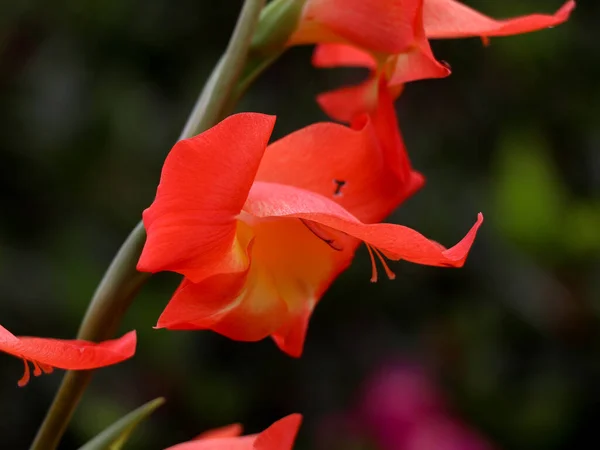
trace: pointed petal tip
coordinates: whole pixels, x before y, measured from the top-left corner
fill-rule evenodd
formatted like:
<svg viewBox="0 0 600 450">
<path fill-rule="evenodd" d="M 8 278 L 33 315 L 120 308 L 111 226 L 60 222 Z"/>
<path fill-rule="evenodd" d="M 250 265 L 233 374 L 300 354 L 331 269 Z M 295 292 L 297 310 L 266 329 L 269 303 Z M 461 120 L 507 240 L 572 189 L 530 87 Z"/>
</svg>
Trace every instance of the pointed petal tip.
<svg viewBox="0 0 600 450">
<path fill-rule="evenodd" d="M 298 413 L 293 413 L 277 421 L 257 436 L 253 446 L 254 450 L 291 450 L 293 446 L 297 433 L 302 421 L 302 415 Z"/>
<path fill-rule="evenodd" d="M 452 247 L 443 252 L 444 257 L 450 262 L 449 266 L 459 268 L 463 267 L 465 263 L 478 231 L 484 219 L 483 215 L 480 211 L 477 216 L 477 221 L 463 238 L 462 240 Z"/>
<path fill-rule="evenodd" d="M 271 336 L 277 347 L 287 355 L 293 358 L 299 359 L 302 356 L 304 347 L 304 337 L 301 341 L 296 339 L 292 339 L 288 336 L 284 336 L 276 333 Z"/>
<path fill-rule="evenodd" d="M 569 18 L 572 11 L 576 8 L 576 4 L 575 0 L 569 0 L 557 11 L 556 16 L 560 18 L 563 18 L 563 21 L 565 21 Z"/>
</svg>

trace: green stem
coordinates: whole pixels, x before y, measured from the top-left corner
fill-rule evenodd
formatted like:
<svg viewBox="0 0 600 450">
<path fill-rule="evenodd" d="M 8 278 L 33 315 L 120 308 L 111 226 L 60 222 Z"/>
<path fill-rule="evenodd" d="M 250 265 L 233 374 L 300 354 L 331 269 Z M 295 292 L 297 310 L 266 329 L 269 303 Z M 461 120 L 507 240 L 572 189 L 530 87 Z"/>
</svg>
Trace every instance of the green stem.
<svg viewBox="0 0 600 450">
<path fill-rule="evenodd" d="M 133 230 L 116 255 L 95 292 L 81 325 L 78 335 L 79 339 L 98 341 L 110 338 L 116 330 L 122 318 L 143 285 L 149 279 L 150 274 L 137 272 L 136 265 L 145 241 L 145 231 L 141 221 Z M 266 0 L 246 0 L 226 51 L 214 70 L 194 107 L 181 135 L 181 139 L 190 137 L 211 127 L 221 119 L 231 94 L 244 67 L 250 43 Z M 64 379 L 30 449 L 35 450 L 55 450 L 92 376 L 93 371 L 68 371 Z"/>
</svg>

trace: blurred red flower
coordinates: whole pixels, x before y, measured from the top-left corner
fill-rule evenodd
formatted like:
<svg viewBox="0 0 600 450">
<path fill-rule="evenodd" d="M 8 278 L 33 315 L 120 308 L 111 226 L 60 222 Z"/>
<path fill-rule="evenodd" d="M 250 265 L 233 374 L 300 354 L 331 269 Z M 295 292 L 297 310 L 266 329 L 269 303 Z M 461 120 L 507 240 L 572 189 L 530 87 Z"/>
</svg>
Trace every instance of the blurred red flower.
<svg viewBox="0 0 600 450">
<path fill-rule="evenodd" d="M 193 440 L 170 447 L 165 450 L 291 450 L 302 419 L 301 414 L 291 414 L 276 422 L 259 434 L 240 436 L 241 432 L 241 427 L 237 424 L 232 426 L 206 432 Z"/>
</svg>

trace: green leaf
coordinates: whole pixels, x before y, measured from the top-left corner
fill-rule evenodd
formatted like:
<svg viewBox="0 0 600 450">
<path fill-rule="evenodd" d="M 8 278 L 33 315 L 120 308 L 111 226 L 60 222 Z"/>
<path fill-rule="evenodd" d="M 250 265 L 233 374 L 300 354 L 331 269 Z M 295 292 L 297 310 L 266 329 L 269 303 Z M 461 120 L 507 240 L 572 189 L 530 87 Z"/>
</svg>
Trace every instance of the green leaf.
<svg viewBox="0 0 600 450">
<path fill-rule="evenodd" d="M 155 411 L 160 406 L 165 402 L 165 398 L 157 398 L 136 409 L 120 419 L 107 428 L 78 450 L 120 450 L 127 440 L 137 425 Z"/>
</svg>

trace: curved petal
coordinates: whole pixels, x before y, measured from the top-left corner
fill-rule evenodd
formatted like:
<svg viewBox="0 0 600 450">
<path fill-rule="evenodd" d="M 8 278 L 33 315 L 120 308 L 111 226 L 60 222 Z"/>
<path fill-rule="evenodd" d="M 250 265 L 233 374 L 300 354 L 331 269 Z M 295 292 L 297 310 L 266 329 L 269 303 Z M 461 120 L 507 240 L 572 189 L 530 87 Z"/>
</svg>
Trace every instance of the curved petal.
<svg viewBox="0 0 600 450">
<path fill-rule="evenodd" d="M 290 40 L 290 44 L 301 44 L 335 42 L 345 42 L 375 53 L 395 53 L 402 52 L 413 44 L 415 33 L 415 20 L 420 12 L 422 0 L 307 0 L 302 15 L 298 28 Z"/>
<path fill-rule="evenodd" d="M 368 88 L 374 90 L 375 104 L 370 119 L 364 116 L 355 120 L 352 128 L 332 123 L 321 123 L 310 126 L 289 135 L 271 144 L 267 149 L 257 175 L 257 180 L 285 184 L 315 192 L 337 202 L 361 220 L 367 222 L 377 222 L 387 216 L 404 200 L 423 185 L 423 177 L 412 169 L 398 127 L 392 99 L 386 87 L 382 85 L 378 96 L 376 83 L 372 83 Z"/>
<path fill-rule="evenodd" d="M 387 188 L 395 194 L 390 199 L 389 210 L 383 209 L 380 214 L 373 214 L 367 222 L 378 222 L 382 220 L 398 206 L 422 187 L 425 181 L 423 176 L 412 168 L 397 119 L 394 103 L 397 94 L 391 92 L 389 86 L 380 81 L 378 92 L 378 98 L 377 107 L 368 115 L 373 125 L 382 152 L 385 156 L 381 172 L 386 174 L 393 181 L 388 184 Z M 355 215 L 352 209 L 345 208 L 363 222 L 363 217 Z M 357 120 L 352 125 L 357 126 Z M 385 178 L 380 174 L 381 180 Z M 381 196 L 381 192 L 375 194 Z"/>
<path fill-rule="evenodd" d="M 15 343 L 14 342 L 18 341 L 18 338 L 8 331 L 7 329 L 0 325 L 0 350 L 2 349 L 2 345 L 5 344 L 10 344 L 11 342 Z"/>
<path fill-rule="evenodd" d="M 147 272 L 170 271 L 178 272 L 196 282 L 214 274 L 245 270 L 248 264 L 245 246 L 247 242 L 237 242 L 235 219 L 241 209 L 254 178 L 271 133 L 275 120 L 273 116 L 251 113 L 242 113 L 230 117 L 198 136 L 178 142 L 166 158 L 156 196 L 152 205 L 144 211 L 143 218 L 148 237 L 138 264 L 138 270 Z"/>
<path fill-rule="evenodd" d="M 18 337 L 16 341 L 0 342 L 0 350 L 15 356 L 49 366 L 69 370 L 85 370 L 98 368 L 118 363 L 130 358 L 134 355 L 136 346 L 136 331 L 131 331 L 120 338 L 97 343 L 79 340 L 66 340 L 32 337 Z"/>
<path fill-rule="evenodd" d="M 198 435 L 194 440 L 212 439 L 219 438 L 230 438 L 242 436 L 241 435 L 243 431 L 243 426 L 239 423 L 236 423 L 206 431 Z"/>
<path fill-rule="evenodd" d="M 251 263 L 249 271 L 243 274 L 226 274 L 214 276 L 199 283 L 184 280 L 161 316 L 158 326 L 173 329 L 210 329 L 232 339 L 243 341 L 258 341 L 272 334 L 281 350 L 297 358 L 302 352 L 307 321 L 319 298 L 339 273 L 350 264 L 358 242 L 344 235 L 328 235 L 329 231 L 324 228 L 308 228 L 300 220 L 290 219 L 259 221 L 254 218 L 257 222 L 254 226 L 256 237 L 251 248 Z"/>
<path fill-rule="evenodd" d="M 554 15 L 540 14 L 534 14 L 503 20 L 495 20 L 455 0 L 424 0 L 423 17 L 425 32 L 428 38 L 452 38 L 478 36 L 484 37 L 513 35 L 530 32 L 558 25 L 566 21 L 575 6 L 575 0 L 568 0 Z"/>
<path fill-rule="evenodd" d="M 378 67 L 375 59 L 371 54 L 351 45 L 332 43 L 320 44 L 315 47 L 312 59 L 312 63 L 315 67 L 324 68 L 347 67 L 363 67 L 374 70 Z"/>
<path fill-rule="evenodd" d="M 211 327 L 226 315 L 235 305 L 236 298 L 240 295 L 248 276 L 248 271 L 225 274 L 217 274 L 198 283 L 194 283 L 185 277 L 182 281 L 159 318 L 156 328 L 179 329 L 206 329 Z"/>
<path fill-rule="evenodd" d="M 373 73 L 370 78 L 361 84 L 353 86 L 347 86 L 317 95 L 317 102 L 323 111 L 334 120 L 348 123 L 361 114 L 367 113 L 375 108 L 377 104 L 377 92 L 378 80 Z"/>
<path fill-rule="evenodd" d="M 448 249 L 407 227 L 391 224 L 364 224 L 335 202 L 317 194 L 301 189 L 273 183 L 256 182 L 251 189 L 248 200 L 244 208 L 247 212 L 259 217 L 296 217 L 322 225 L 341 232 L 360 240 L 381 251 L 389 258 L 395 260 L 403 259 L 415 263 L 433 266 L 458 267 L 463 266 L 479 227 L 484 219 L 479 213 L 477 222 L 462 240 L 453 247 Z"/>
<path fill-rule="evenodd" d="M 254 450 L 291 450 L 293 446 L 297 433 L 302 421 L 302 416 L 296 413 L 287 416 L 281 419 L 259 434 L 256 438 L 254 445 Z"/>
<path fill-rule="evenodd" d="M 193 440 L 175 445 L 164 450 L 253 450 L 255 449 L 254 445 L 257 435 L 247 435 L 249 436 L 213 438 Z"/>
<path fill-rule="evenodd" d="M 443 78 L 449 76 L 451 72 L 448 66 L 436 60 L 426 40 L 422 46 L 415 47 L 408 51 L 394 56 L 390 60 L 392 67 L 388 82 L 390 86 L 395 86 L 414 81 L 428 79 Z"/>
<path fill-rule="evenodd" d="M 302 419 L 301 414 L 292 414 L 279 420 L 259 434 L 237 437 L 214 437 L 210 436 L 205 438 L 199 437 L 198 439 L 183 443 L 170 447 L 165 450 L 291 450 Z"/>
</svg>

